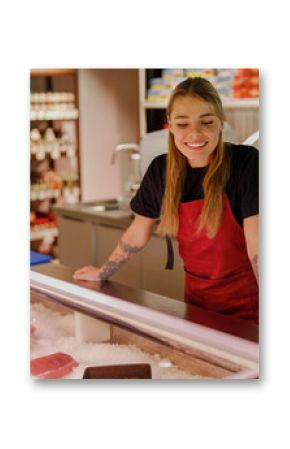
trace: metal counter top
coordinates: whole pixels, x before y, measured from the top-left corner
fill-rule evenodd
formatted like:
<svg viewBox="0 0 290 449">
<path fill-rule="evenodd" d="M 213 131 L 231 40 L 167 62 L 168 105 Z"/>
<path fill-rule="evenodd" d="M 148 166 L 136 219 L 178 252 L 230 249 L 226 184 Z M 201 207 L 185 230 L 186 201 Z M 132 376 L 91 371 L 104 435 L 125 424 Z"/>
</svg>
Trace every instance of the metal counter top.
<svg viewBox="0 0 290 449">
<path fill-rule="evenodd" d="M 122 228 L 126 228 L 132 221 L 134 215 L 131 210 L 127 208 L 116 210 L 106 210 L 102 211 L 94 210 L 89 208 L 86 203 L 77 203 L 79 204 L 67 205 L 54 205 L 53 210 L 58 214 L 70 218 L 74 218 L 87 221 L 94 223 L 99 223 L 101 222 L 107 224 L 117 225 Z"/>
</svg>

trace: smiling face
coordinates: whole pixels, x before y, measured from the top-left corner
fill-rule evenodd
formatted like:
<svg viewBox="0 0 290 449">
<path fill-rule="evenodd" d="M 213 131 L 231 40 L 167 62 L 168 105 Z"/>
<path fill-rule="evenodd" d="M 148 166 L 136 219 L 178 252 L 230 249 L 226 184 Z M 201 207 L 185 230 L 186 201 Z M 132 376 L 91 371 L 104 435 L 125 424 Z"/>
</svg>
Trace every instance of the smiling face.
<svg viewBox="0 0 290 449">
<path fill-rule="evenodd" d="M 175 97 L 169 119 L 169 128 L 174 137 L 174 141 L 177 148 L 187 159 L 191 167 L 203 167 L 208 165 L 210 155 L 216 149 L 223 123 L 217 116 L 213 105 L 198 97 L 194 97 L 188 95 Z"/>
</svg>

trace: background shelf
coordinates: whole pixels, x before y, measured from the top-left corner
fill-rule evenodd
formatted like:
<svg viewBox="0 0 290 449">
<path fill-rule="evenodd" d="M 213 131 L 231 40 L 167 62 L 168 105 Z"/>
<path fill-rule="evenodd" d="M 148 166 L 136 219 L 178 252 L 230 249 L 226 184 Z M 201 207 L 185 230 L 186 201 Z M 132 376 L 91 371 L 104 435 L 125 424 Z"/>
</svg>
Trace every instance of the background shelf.
<svg viewBox="0 0 290 449">
<path fill-rule="evenodd" d="M 30 114 L 30 119 L 31 121 L 56 120 L 74 120 L 78 119 L 79 115 L 78 110 L 74 109 L 76 110 L 60 111 L 54 110 L 48 111 L 31 111 Z"/>
<path fill-rule="evenodd" d="M 247 109 L 255 109 L 259 107 L 259 99 L 253 98 L 254 99 L 251 98 L 247 99 L 222 99 L 223 105 L 226 108 Z M 167 105 L 167 101 L 161 102 L 155 101 L 157 102 L 151 101 L 145 101 L 142 106 L 146 109 L 166 109 Z"/>
</svg>

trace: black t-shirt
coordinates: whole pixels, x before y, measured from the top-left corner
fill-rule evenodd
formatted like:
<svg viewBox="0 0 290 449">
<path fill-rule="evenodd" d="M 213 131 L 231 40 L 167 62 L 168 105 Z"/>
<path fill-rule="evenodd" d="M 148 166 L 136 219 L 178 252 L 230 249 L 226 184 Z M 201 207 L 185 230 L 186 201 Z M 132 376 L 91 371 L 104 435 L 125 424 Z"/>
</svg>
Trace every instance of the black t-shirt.
<svg viewBox="0 0 290 449">
<path fill-rule="evenodd" d="M 259 174 L 258 161 L 259 153 L 257 149 L 251 146 L 230 144 L 227 145 L 231 160 L 231 168 L 230 177 L 225 190 L 229 200 L 233 214 L 240 226 L 243 226 L 243 220 L 244 218 L 258 214 L 259 208 Z M 153 159 L 144 176 L 139 189 L 134 197 L 131 201 L 131 208 L 134 213 L 151 218 L 159 218 L 164 191 L 165 181 L 166 154 L 162 154 Z M 181 202 L 187 202 L 197 200 L 203 198 L 203 193 L 202 182 L 208 167 L 196 168 L 192 168 L 187 163 L 187 173 Z"/>
</svg>

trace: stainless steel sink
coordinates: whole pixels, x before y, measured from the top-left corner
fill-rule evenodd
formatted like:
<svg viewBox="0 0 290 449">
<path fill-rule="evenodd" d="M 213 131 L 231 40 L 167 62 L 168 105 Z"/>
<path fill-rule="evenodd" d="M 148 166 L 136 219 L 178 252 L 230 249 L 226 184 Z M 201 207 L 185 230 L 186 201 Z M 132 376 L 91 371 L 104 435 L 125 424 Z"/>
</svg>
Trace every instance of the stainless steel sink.
<svg viewBox="0 0 290 449">
<path fill-rule="evenodd" d="M 121 210 L 124 211 L 129 211 L 130 209 L 129 203 L 129 199 L 108 199 L 104 200 L 101 200 L 83 203 L 82 204 L 81 206 L 82 210 L 93 212 L 115 211 Z"/>
</svg>

